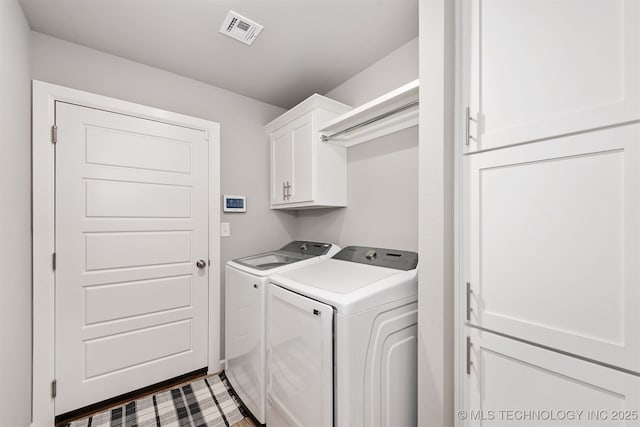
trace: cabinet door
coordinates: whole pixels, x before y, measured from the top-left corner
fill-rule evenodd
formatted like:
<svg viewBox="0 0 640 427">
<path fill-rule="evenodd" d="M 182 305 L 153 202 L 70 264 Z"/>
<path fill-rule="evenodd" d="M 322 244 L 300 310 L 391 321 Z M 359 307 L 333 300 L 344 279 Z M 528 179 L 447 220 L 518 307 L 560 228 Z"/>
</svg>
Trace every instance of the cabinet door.
<svg viewBox="0 0 640 427">
<path fill-rule="evenodd" d="M 469 323 L 640 373 L 640 276 L 639 272 L 640 212 L 640 123 L 547 141 L 469 155 L 464 158 L 465 201 L 464 282 L 468 282 L 471 292 L 469 299 Z"/>
<path fill-rule="evenodd" d="M 283 204 L 288 202 L 288 185 L 292 185 L 293 179 L 293 150 L 291 129 L 288 126 L 280 129 L 271 135 L 271 204 L 276 205 Z"/>
<path fill-rule="evenodd" d="M 310 113 L 291 123 L 291 132 L 293 155 L 293 182 L 290 192 L 289 202 L 296 203 L 310 201 L 314 199 L 313 177 L 315 176 L 316 160 L 317 153 L 315 149 L 317 145 L 317 141 L 313 141 L 313 113 Z"/>
<path fill-rule="evenodd" d="M 290 426 L 329 427 L 333 425 L 333 309 L 329 306 L 273 285 L 269 284 L 267 290 L 267 362 L 268 369 L 267 392 L 267 424 L 274 426 Z"/>
<path fill-rule="evenodd" d="M 589 426 L 637 426 L 640 407 L 640 377 L 601 366 L 473 328 L 468 328 L 463 349 L 466 345 L 466 338 L 469 337 L 469 374 L 464 366 L 462 370 L 464 389 L 463 407 L 456 413 L 462 426 L 547 426 Z"/>
<path fill-rule="evenodd" d="M 467 150 L 474 151 L 547 138 L 640 119 L 640 3 L 636 0 L 563 0 L 551 1 L 529 0 L 463 0 L 463 89 L 466 99 L 462 108 L 469 106 L 471 119 L 469 129 L 472 138 Z"/>
</svg>

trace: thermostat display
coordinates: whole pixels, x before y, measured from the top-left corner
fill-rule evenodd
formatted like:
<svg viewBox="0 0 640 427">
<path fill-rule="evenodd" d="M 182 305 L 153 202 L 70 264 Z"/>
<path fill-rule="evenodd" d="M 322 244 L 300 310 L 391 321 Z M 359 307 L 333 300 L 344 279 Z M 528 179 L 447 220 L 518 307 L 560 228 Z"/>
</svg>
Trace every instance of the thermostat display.
<svg viewBox="0 0 640 427">
<path fill-rule="evenodd" d="M 246 196 L 228 195 L 223 195 L 224 200 L 223 211 L 226 212 L 246 212 Z"/>
</svg>

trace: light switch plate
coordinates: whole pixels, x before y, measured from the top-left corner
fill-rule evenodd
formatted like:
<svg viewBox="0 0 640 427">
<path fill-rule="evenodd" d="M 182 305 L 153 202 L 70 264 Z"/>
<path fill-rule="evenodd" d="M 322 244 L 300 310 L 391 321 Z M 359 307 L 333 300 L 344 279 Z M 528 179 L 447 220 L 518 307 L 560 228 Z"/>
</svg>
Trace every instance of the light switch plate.
<svg viewBox="0 0 640 427">
<path fill-rule="evenodd" d="M 230 224 L 230 223 L 229 223 L 224 222 L 220 223 L 220 236 L 223 237 L 228 237 L 231 235 Z"/>
</svg>

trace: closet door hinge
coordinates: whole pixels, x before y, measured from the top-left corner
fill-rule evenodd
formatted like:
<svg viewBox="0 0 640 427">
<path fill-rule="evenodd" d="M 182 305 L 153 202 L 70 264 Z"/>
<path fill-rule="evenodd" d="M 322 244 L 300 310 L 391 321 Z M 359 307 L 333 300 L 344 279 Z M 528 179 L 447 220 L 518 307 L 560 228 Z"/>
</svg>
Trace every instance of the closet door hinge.
<svg viewBox="0 0 640 427">
<path fill-rule="evenodd" d="M 55 251 L 52 255 L 52 267 L 55 272 L 56 269 L 56 255 Z"/>
<path fill-rule="evenodd" d="M 53 125 L 51 129 L 51 135 L 52 143 L 55 144 L 57 143 L 57 126 L 55 125 Z"/>
<path fill-rule="evenodd" d="M 57 380 L 54 379 L 51 383 L 51 396 L 52 398 L 56 398 L 57 394 Z"/>
</svg>

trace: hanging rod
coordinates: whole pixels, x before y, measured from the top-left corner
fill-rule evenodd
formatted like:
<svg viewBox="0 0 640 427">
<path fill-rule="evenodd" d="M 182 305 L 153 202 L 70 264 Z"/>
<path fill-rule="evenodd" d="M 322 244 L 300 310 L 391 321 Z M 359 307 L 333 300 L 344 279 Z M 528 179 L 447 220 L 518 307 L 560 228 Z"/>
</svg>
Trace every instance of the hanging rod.
<svg viewBox="0 0 640 427">
<path fill-rule="evenodd" d="M 419 104 L 419 100 L 417 100 L 410 103 L 379 115 L 367 120 L 363 122 L 337 132 L 331 135 L 321 135 L 321 139 L 324 143 L 335 137 L 343 134 L 348 133 L 368 125 L 401 112 L 409 109 Z"/>
</svg>

